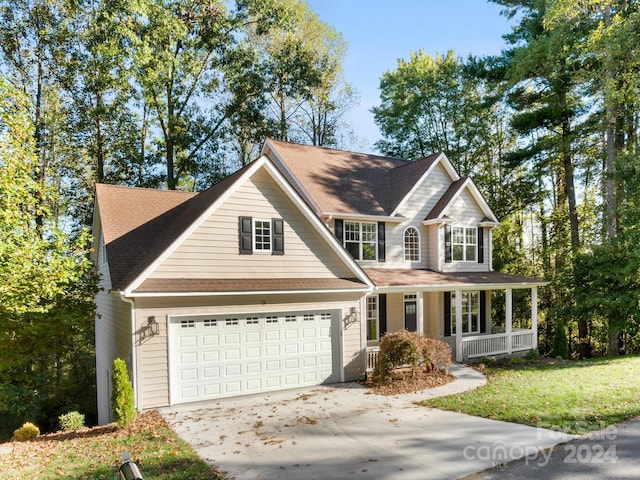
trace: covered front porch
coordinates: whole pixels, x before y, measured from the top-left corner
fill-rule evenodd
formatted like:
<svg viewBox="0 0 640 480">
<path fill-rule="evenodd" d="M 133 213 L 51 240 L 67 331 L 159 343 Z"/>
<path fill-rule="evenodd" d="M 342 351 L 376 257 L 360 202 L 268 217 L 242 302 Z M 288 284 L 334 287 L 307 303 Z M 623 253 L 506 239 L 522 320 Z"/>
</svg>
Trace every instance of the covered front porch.
<svg viewBox="0 0 640 480">
<path fill-rule="evenodd" d="M 537 347 L 538 303 L 538 287 L 547 283 L 528 278 L 491 272 L 473 273 L 439 273 L 426 270 L 380 270 L 367 271 L 376 284 L 376 292 L 366 298 L 367 370 L 371 370 L 377 362 L 380 338 L 386 333 L 405 329 L 418 332 L 446 341 L 451 347 L 456 362 L 473 362 L 485 357 L 507 356 L 525 353 Z M 514 291 L 517 292 L 517 307 L 514 315 Z"/>
</svg>

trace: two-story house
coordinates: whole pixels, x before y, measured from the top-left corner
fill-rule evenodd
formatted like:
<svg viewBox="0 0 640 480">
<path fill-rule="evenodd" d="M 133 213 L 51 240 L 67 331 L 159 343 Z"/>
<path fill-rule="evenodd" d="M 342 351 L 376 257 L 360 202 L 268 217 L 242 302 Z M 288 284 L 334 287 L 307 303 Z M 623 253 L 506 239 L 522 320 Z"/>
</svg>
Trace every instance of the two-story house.
<svg viewBox="0 0 640 480">
<path fill-rule="evenodd" d="M 114 358 L 126 359 L 139 409 L 362 378 L 375 360 L 381 335 L 401 329 L 423 332 L 451 343 L 458 361 L 485 356 L 527 351 L 537 346 L 537 288 L 545 282 L 492 272 L 492 230 L 499 222 L 470 178 L 461 178 L 443 153 L 412 162 L 391 158 L 287 143 L 269 139 L 258 159 L 201 194 L 97 185 L 94 221 L 95 259 L 104 289 L 97 295 L 96 342 L 99 422 L 110 421 L 111 369 Z M 525 289 L 530 293 L 531 317 L 525 329 L 512 328 L 512 290 Z M 491 318 L 492 291 L 504 295 L 504 318 Z"/>
</svg>

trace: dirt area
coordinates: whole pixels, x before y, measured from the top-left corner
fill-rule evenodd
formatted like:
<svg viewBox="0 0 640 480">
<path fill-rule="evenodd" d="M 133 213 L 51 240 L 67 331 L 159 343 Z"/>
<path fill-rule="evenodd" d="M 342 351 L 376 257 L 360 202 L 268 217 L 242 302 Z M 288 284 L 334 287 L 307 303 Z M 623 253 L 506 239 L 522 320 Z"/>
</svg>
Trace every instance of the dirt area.
<svg viewBox="0 0 640 480">
<path fill-rule="evenodd" d="M 418 392 L 422 390 L 434 388 L 449 383 L 455 379 L 454 376 L 441 370 L 435 370 L 431 372 L 420 370 L 414 375 L 410 369 L 396 369 L 392 375 L 392 381 L 386 385 L 377 384 L 370 380 L 361 382 L 361 384 L 371 389 L 372 393 L 384 395 L 393 395 Z"/>
</svg>

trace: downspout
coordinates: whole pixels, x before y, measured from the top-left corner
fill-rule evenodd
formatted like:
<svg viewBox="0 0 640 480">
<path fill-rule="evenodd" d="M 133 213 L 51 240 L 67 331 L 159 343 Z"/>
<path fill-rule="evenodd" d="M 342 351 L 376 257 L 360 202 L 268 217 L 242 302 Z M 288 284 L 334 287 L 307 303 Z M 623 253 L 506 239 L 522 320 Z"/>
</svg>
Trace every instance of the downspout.
<svg viewBox="0 0 640 480">
<path fill-rule="evenodd" d="M 131 322 L 132 342 L 131 346 L 132 350 L 132 361 L 131 370 L 132 376 L 131 381 L 133 386 L 134 396 L 134 404 L 137 409 L 138 407 L 138 396 L 137 373 L 137 352 L 135 330 L 136 332 L 135 317 L 135 303 L 132 299 L 125 297 L 124 292 L 119 292 L 121 300 L 131 305 Z"/>
</svg>

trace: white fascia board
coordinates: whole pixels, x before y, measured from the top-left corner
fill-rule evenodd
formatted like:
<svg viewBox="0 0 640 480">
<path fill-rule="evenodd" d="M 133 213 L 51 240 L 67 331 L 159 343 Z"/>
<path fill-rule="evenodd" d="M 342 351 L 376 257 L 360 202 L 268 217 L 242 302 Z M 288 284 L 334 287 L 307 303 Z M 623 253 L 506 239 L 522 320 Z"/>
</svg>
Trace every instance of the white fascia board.
<svg viewBox="0 0 640 480">
<path fill-rule="evenodd" d="M 451 224 L 454 222 L 449 218 L 438 218 L 436 219 L 432 219 L 423 221 L 422 224 L 425 225 L 438 225 Z"/>
<path fill-rule="evenodd" d="M 428 176 L 441 161 L 443 166 L 453 181 L 457 181 L 460 177 L 458 173 L 455 169 L 452 164 L 444 153 L 440 153 L 440 154 L 428 169 L 424 173 L 417 182 L 416 182 L 408 193 L 399 203 L 392 213 L 391 216 L 395 217 L 398 213 L 398 212 L 415 192 L 422 184 Z"/>
<path fill-rule="evenodd" d="M 370 221 L 383 221 L 393 223 L 401 223 L 406 221 L 407 219 L 403 217 L 392 216 L 370 215 L 351 213 L 327 212 L 323 212 L 322 216 L 329 219 L 332 218 L 353 220 Z"/>
<path fill-rule="evenodd" d="M 472 195 L 482 210 L 486 217 L 493 221 L 497 226 L 500 223 L 488 204 L 473 181 L 473 179 L 469 178 L 469 184 L 465 184 L 465 188 L 469 188 Z"/>
<path fill-rule="evenodd" d="M 467 178 L 463 183 L 444 208 L 438 218 L 427 221 L 422 223 L 428 224 L 431 223 L 452 223 L 443 218 L 446 214 L 449 208 L 454 204 L 465 189 L 469 189 L 469 191 L 484 215 L 492 221 L 487 224 L 492 225 L 497 226 L 499 222 L 486 201 L 484 199 L 471 178 Z M 486 224 L 487 222 L 482 223 Z"/>
<path fill-rule="evenodd" d="M 537 287 L 546 286 L 551 283 L 547 281 L 540 281 L 538 282 L 506 283 L 476 284 L 433 284 L 425 285 L 385 286 L 375 287 L 372 293 L 395 293 L 402 292 L 409 293 L 422 291 L 423 292 L 443 292 L 459 290 L 464 291 L 490 290 L 513 289 L 527 289 Z"/>
<path fill-rule="evenodd" d="M 127 298 L 132 298 L 175 297 L 199 297 L 222 296 L 236 296 L 259 295 L 285 295 L 308 294 L 329 294 L 352 293 L 367 293 L 372 291 L 373 287 L 367 286 L 350 289 L 329 289 L 315 290 L 311 289 L 305 290 L 275 290 L 253 291 L 231 291 L 213 292 L 209 291 L 179 292 L 146 292 L 140 293 L 132 292 L 127 294 Z"/>
</svg>

